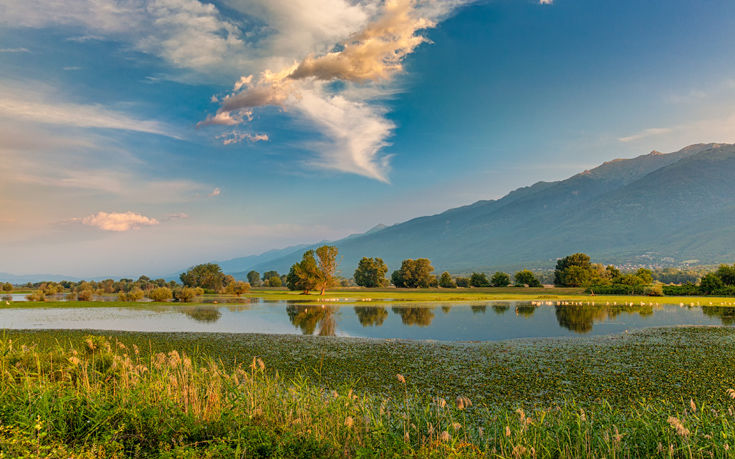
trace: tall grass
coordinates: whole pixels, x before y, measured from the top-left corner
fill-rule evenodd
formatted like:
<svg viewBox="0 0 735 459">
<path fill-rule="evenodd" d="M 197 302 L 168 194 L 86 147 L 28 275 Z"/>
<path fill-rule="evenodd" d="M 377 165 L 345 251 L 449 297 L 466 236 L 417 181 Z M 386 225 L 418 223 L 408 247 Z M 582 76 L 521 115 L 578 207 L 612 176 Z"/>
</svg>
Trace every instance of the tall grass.
<svg viewBox="0 0 735 459">
<path fill-rule="evenodd" d="M 402 388 L 393 399 L 362 392 L 356 384 L 328 389 L 302 377 L 284 379 L 257 357 L 228 369 L 215 360 L 195 359 L 177 351 L 147 354 L 116 340 L 89 335 L 82 346 L 47 349 L 15 344 L 8 338 L 0 338 L 0 457 L 484 457 L 718 457 L 730 455 L 730 444 L 735 436 L 735 408 L 730 393 L 714 394 L 708 401 L 630 401 L 634 406 L 622 413 L 603 401 L 582 409 L 572 401 L 527 413 L 514 407 L 478 406 L 465 396 L 450 401 L 413 390 L 410 379 L 396 374 L 393 383 Z"/>
</svg>

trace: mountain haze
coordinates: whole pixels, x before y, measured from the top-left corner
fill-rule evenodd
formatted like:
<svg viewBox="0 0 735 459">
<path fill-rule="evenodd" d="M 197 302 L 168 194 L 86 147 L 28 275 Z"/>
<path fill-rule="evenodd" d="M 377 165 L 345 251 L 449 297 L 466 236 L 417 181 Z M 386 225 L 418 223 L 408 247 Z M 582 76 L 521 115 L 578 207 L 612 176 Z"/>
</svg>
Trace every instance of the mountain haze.
<svg viewBox="0 0 735 459">
<path fill-rule="evenodd" d="M 361 235 L 353 235 L 333 243 L 340 251 L 342 275 L 349 277 L 361 256 L 382 257 L 391 269 L 396 269 L 404 258 L 425 257 L 431 259 L 436 269 L 457 273 L 480 270 L 553 267 L 554 259 L 576 251 L 584 251 L 600 261 L 619 263 L 698 260 L 702 263 L 733 262 L 735 256 L 735 146 L 727 144 L 696 144 L 667 155 L 656 151 L 631 159 L 616 159 L 558 182 L 542 182 L 515 190 L 501 199 L 481 201 L 435 215 L 417 218 L 385 228 L 379 227 Z M 260 271 L 272 269 L 285 273 L 308 247 L 303 247 L 288 254 L 248 267 Z"/>
</svg>

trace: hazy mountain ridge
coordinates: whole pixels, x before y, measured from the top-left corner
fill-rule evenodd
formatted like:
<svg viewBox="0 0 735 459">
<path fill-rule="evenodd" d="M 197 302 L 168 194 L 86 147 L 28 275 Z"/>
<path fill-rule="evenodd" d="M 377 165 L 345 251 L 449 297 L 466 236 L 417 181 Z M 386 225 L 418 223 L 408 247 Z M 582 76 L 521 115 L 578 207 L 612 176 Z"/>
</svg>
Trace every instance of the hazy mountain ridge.
<svg viewBox="0 0 735 459">
<path fill-rule="evenodd" d="M 721 144 L 696 144 L 673 153 L 664 154 L 655 151 L 635 158 L 613 160 L 558 182 L 539 182 L 531 186 L 520 188 L 497 200 L 480 201 L 435 215 L 416 218 L 375 232 L 347 238 L 334 242 L 340 249 L 342 274 L 349 277 L 361 256 L 380 256 L 394 270 L 404 258 L 428 257 L 438 270 L 465 272 L 477 269 L 508 269 L 523 266 L 550 267 L 556 258 L 574 251 L 584 251 L 610 262 L 628 262 L 645 253 L 654 252 L 660 258 L 671 257 L 677 260 L 699 259 L 703 262 L 713 263 L 735 259 L 735 229 L 735 209 L 731 218 L 722 214 L 735 192 L 735 182 L 727 178 L 735 175 L 735 146 Z M 285 272 L 291 264 L 299 259 L 303 249 L 252 268 L 258 270 L 275 269 Z M 719 222 L 716 232 L 690 220 Z"/>
</svg>

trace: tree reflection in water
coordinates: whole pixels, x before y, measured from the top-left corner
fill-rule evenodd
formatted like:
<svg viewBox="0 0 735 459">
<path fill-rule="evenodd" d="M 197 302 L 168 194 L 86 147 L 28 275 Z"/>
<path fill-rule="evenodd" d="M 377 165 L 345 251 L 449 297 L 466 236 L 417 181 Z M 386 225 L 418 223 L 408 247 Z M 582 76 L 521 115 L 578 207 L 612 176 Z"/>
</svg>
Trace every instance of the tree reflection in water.
<svg viewBox="0 0 735 459">
<path fill-rule="evenodd" d="M 529 318 L 530 317 L 534 314 L 536 310 L 536 306 L 529 304 L 526 304 L 522 305 L 517 305 L 515 309 L 516 315 L 519 315 L 525 318 Z"/>
<path fill-rule="evenodd" d="M 495 304 L 491 306 L 493 310 L 496 314 L 503 314 L 509 310 L 510 306 L 506 304 Z"/>
<path fill-rule="evenodd" d="M 399 314 L 404 325 L 416 325 L 425 327 L 430 325 L 434 317 L 433 308 L 423 307 L 393 307 L 392 309 L 394 313 Z"/>
<path fill-rule="evenodd" d="M 318 336 L 336 336 L 336 320 L 334 316 L 335 307 L 331 306 L 328 307 L 323 305 L 318 306 L 290 305 L 287 308 L 287 313 L 292 324 L 301 329 L 302 333 L 306 335 L 313 335 L 319 325 Z"/>
<path fill-rule="evenodd" d="M 483 315 L 486 311 L 487 306 L 483 305 L 474 305 L 470 307 L 472 308 L 471 309 L 473 313 L 473 314 L 482 313 Z"/>
<path fill-rule="evenodd" d="M 702 306 L 702 311 L 706 316 L 719 318 L 723 325 L 731 325 L 735 324 L 735 308 L 730 307 L 708 306 Z"/>
<path fill-rule="evenodd" d="M 648 305 L 644 306 L 602 306 L 580 305 L 557 305 L 555 308 L 555 314 L 559 325 L 572 331 L 579 333 L 587 333 L 591 331 L 595 322 L 600 322 L 615 318 L 622 313 L 637 314 L 644 317 L 653 315 L 653 307 Z"/>
<path fill-rule="evenodd" d="M 451 310 L 452 307 L 448 305 L 444 305 L 446 306 L 442 306 L 441 309 L 444 314 L 448 314 Z"/>
<path fill-rule="evenodd" d="M 363 327 L 374 326 L 381 326 L 386 318 L 388 317 L 388 312 L 385 306 L 368 306 L 364 307 L 356 306 L 354 309 L 360 323 Z"/>
<path fill-rule="evenodd" d="M 196 307 L 192 309 L 187 309 L 183 311 L 186 315 L 195 320 L 199 322 L 212 323 L 218 321 L 221 317 L 221 313 L 218 308 L 210 307 Z"/>
</svg>

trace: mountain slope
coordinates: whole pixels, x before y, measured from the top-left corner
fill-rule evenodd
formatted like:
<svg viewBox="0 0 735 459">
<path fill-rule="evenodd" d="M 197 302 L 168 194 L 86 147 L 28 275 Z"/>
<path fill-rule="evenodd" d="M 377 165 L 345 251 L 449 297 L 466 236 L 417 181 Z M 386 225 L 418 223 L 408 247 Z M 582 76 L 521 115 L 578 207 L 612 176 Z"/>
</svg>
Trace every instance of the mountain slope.
<svg viewBox="0 0 735 459">
<path fill-rule="evenodd" d="M 657 258 L 671 257 L 677 260 L 699 259 L 710 263 L 735 259 L 733 232 L 735 216 L 730 204 L 735 191 L 735 149 L 733 145 L 697 144 L 667 155 L 655 152 L 632 159 L 614 160 L 559 182 L 540 182 L 532 186 L 519 189 L 498 200 L 482 201 L 431 216 L 422 217 L 376 231 L 334 242 L 340 249 L 342 275 L 349 276 L 362 255 L 382 257 L 393 270 L 406 258 L 429 257 L 437 269 L 461 272 L 485 269 L 514 269 L 521 266 L 550 267 L 555 259 L 574 251 L 583 251 L 611 262 L 627 262 L 652 251 Z M 272 269 L 284 271 L 301 256 L 303 249 L 254 267 L 259 270 Z"/>
</svg>

